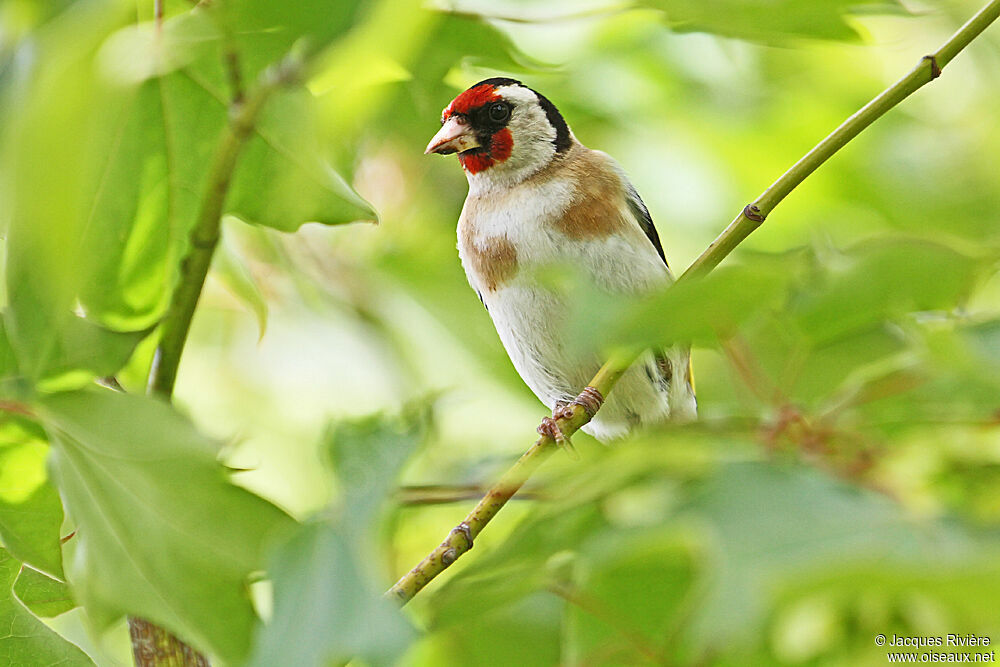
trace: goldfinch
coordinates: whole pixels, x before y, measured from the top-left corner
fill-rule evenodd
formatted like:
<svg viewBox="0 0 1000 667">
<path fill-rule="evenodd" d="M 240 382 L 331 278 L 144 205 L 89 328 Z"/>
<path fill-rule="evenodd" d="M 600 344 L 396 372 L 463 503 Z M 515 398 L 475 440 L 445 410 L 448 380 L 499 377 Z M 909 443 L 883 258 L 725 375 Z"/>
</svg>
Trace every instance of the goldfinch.
<svg viewBox="0 0 1000 667">
<path fill-rule="evenodd" d="M 458 222 L 458 252 L 469 282 L 485 305 L 511 361 L 525 383 L 553 413 L 538 429 L 563 441 L 554 420 L 572 403 L 583 405 L 594 418 L 583 429 L 604 442 L 623 436 L 637 426 L 669 420 L 688 421 L 697 415 L 688 351 L 680 348 L 645 353 L 624 374 L 602 409 L 594 415 L 604 398 L 586 385 L 604 361 L 596 349 L 583 354 L 564 340 L 563 324 L 569 311 L 568 294 L 539 279 L 539 268 L 555 265 L 572 265 L 598 287 L 612 293 L 636 294 L 671 283 L 673 279 L 648 210 L 621 167 L 608 154 L 581 145 L 551 101 L 515 79 L 494 77 L 477 83 L 456 97 L 443 111 L 440 128 L 424 153 L 457 154 L 469 182 L 469 192 Z"/>
</svg>

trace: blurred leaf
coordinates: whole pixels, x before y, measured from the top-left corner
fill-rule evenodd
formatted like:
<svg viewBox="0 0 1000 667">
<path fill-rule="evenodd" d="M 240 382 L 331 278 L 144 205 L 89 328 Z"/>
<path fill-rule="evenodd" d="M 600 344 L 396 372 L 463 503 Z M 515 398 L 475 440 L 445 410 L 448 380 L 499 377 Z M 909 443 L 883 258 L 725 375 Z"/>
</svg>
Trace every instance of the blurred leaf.
<svg viewBox="0 0 1000 667">
<path fill-rule="evenodd" d="M 100 162 L 95 157 L 108 149 L 101 142 L 118 116 L 113 111 L 121 104 L 122 96 L 95 76 L 91 64 L 98 40 L 118 25 L 122 15 L 110 9 L 89 8 L 67 13 L 37 41 L 37 66 L 5 125 L 2 175 L 9 181 L 10 221 L 7 243 L 6 281 L 9 303 L 5 318 L 7 335 L 18 359 L 21 373 L 33 382 L 47 375 L 58 342 L 73 314 L 74 298 L 103 255 L 79 252 L 86 236 L 85 217 L 91 208 L 89 199 L 97 188 L 93 164 Z"/>
<path fill-rule="evenodd" d="M 566 605 L 560 598 L 546 592 L 532 594 L 512 604 L 486 609 L 476 614 L 480 625 L 486 632 L 468 632 L 468 627 L 443 628 L 431 638 L 440 645 L 441 657 L 434 656 L 426 663 L 441 664 L 455 660 L 478 665 L 495 664 L 500 655 L 506 663 L 522 666 L 543 667 L 559 664 L 568 664 L 564 650 L 566 641 L 563 637 L 565 624 L 564 616 Z"/>
<path fill-rule="evenodd" d="M 946 522 L 912 519 L 892 500 L 801 467 L 730 460 L 742 448 L 738 440 L 716 447 L 717 433 L 700 442 L 693 434 L 629 442 L 629 447 L 603 452 L 547 489 L 553 500 L 537 510 L 498 548 L 465 567 L 429 597 L 435 632 L 446 638 L 467 634 L 482 615 L 517 606 L 539 591 L 551 590 L 566 598 L 569 642 L 562 657 L 597 664 L 619 664 L 670 657 L 684 663 L 757 645 L 779 594 L 813 577 L 868 568 L 882 572 L 953 572 L 988 558 L 1000 546 L 995 538 Z M 719 458 L 708 470 L 694 466 L 699 451 Z M 488 652 L 502 641 L 480 633 L 481 650 Z M 545 567 L 559 560 L 571 567 Z"/>
<path fill-rule="evenodd" d="M 305 667 L 317 667 L 361 657 L 373 664 L 389 664 L 405 650 L 414 633 L 395 604 L 382 598 L 380 589 L 373 584 L 367 550 L 353 540 L 350 532 L 321 520 L 307 523 L 276 549 L 270 569 L 275 590 L 274 617 L 259 633 L 251 665 L 262 667 L 279 664 L 293 664 Z"/>
<path fill-rule="evenodd" d="M 987 264 L 981 259 L 966 255 L 939 243 L 898 237 L 888 237 L 855 246 L 842 257 L 830 262 L 822 279 L 794 303 L 795 322 L 810 339 L 817 342 L 828 341 L 850 331 L 855 331 L 880 321 L 919 311 L 955 309 L 969 293 Z"/>
<path fill-rule="evenodd" d="M 642 0 L 641 4 L 662 10 L 665 14 L 665 21 L 675 30 L 682 32 L 705 31 L 725 36 L 764 42 L 779 42 L 798 37 L 830 39 L 858 39 L 858 32 L 845 18 L 845 14 L 874 13 L 902 14 L 907 10 L 896 0 L 861 0 L 857 2 L 846 2 L 842 0 L 756 0 L 749 2 L 737 0 L 713 0 L 706 2 L 695 0 Z"/>
<path fill-rule="evenodd" d="M 7 276 L 10 299 L 7 331 L 25 377 L 34 381 L 63 369 L 57 348 L 86 349 L 89 340 L 75 340 L 79 331 L 71 312 L 77 298 L 93 321 L 120 331 L 141 331 L 153 325 L 166 306 L 179 258 L 203 197 L 205 171 L 227 122 L 225 79 L 215 48 L 201 48 L 218 41 L 210 23 L 197 12 L 169 21 L 164 43 L 114 36 L 101 53 L 117 63 L 124 61 L 145 71 L 130 82 L 161 71 L 167 73 L 134 87 L 114 85 L 94 72 L 96 41 L 116 25 L 110 17 L 66 19 L 68 26 L 94 37 L 62 43 L 54 35 L 43 45 L 37 79 L 17 104 L 7 140 L 12 146 L 4 170 L 11 175 L 15 206 L 12 211 Z M 244 153 L 233 180 L 226 210 L 254 222 L 292 231 L 308 220 L 330 224 L 376 217 L 371 209 L 325 161 L 312 113 L 313 99 L 302 90 L 275 96 Z M 63 166 L 53 174 L 52 163 Z"/>
<path fill-rule="evenodd" d="M 396 420 L 380 416 L 375 416 L 355 421 L 344 421 L 332 425 L 326 436 L 326 445 L 332 469 L 337 478 L 343 496 L 344 518 L 352 529 L 362 532 L 369 530 L 376 513 L 395 488 L 396 480 L 405 464 L 425 437 L 426 414 L 412 413 Z"/>
<path fill-rule="evenodd" d="M 60 530 L 63 519 L 63 507 L 57 492 L 49 482 L 45 464 L 49 448 L 37 426 L 24 419 L 3 415 L 0 420 L 0 537 L 7 550 L 17 558 L 37 569 L 58 577 L 63 576 Z"/>
<path fill-rule="evenodd" d="M 962 332 L 964 337 L 971 345 L 974 351 L 981 355 L 980 358 L 995 366 L 1000 366 L 1000 320 L 990 320 L 967 327 Z"/>
<path fill-rule="evenodd" d="M 214 255 L 212 268 L 213 276 L 220 280 L 231 293 L 246 304 L 254 314 L 257 320 L 258 332 L 258 338 L 263 338 L 267 327 L 268 315 L 268 304 L 249 268 L 243 260 L 226 241 L 227 236 L 223 235 L 222 241 L 217 247 Z"/>
<path fill-rule="evenodd" d="M 962 627 L 961 633 L 992 637 L 1000 630 L 1000 625 L 988 604 L 1000 594 L 996 559 L 964 561 L 961 565 L 937 564 L 929 568 L 912 565 L 885 567 L 876 563 L 815 573 L 797 580 L 779 593 L 774 624 L 779 626 L 787 617 L 801 609 L 801 601 L 826 600 L 834 625 L 824 643 L 817 641 L 812 653 L 821 657 L 832 654 L 846 656 L 845 664 L 857 664 L 871 656 L 872 637 L 878 634 L 909 636 L 925 633 L 931 636 L 946 636 L 952 627 Z M 775 637 L 786 644 L 802 644 L 792 636 L 783 637 Z"/>
<path fill-rule="evenodd" d="M 358 421 L 338 423 L 327 435 L 331 463 L 340 484 L 342 496 L 337 512 L 305 524 L 278 547 L 270 568 L 275 591 L 274 618 L 259 630 L 252 665 L 294 664 L 311 667 L 360 657 L 376 664 L 389 664 L 402 653 L 412 640 L 413 632 L 395 604 L 383 598 L 373 565 L 375 515 L 392 491 L 401 468 L 424 437 L 424 416 L 410 415 L 398 420 L 376 416 Z"/>
<path fill-rule="evenodd" d="M 84 253 L 101 259 L 83 282 L 79 297 L 88 314 L 108 326 L 121 330 L 144 329 L 155 323 L 167 307 L 179 257 L 198 210 L 205 169 L 225 122 L 215 102 L 204 99 L 200 90 L 180 74 L 173 74 L 141 84 L 119 109 L 106 111 L 116 122 L 116 133 L 110 138 L 104 153 L 91 165 L 91 172 L 102 179 L 87 210 Z"/>
<path fill-rule="evenodd" d="M 658 661 L 677 624 L 675 617 L 682 613 L 702 554 L 695 552 L 682 534 L 668 537 L 660 532 L 635 531 L 631 534 L 609 535 L 603 549 L 597 550 L 585 570 L 567 584 L 555 587 L 569 602 L 566 613 L 568 653 L 576 661 L 601 664 L 629 663 Z"/>
<path fill-rule="evenodd" d="M 163 21 L 158 25 L 151 20 L 122 28 L 108 38 L 97 55 L 97 61 L 104 74 L 116 82 L 124 84 L 137 83 L 172 72 L 206 55 L 214 55 L 222 34 L 208 13 L 196 8 Z"/>
<path fill-rule="evenodd" d="M 30 612 L 15 598 L 12 589 L 21 567 L 20 563 L 9 555 L 6 550 L 0 548 L 0 626 L 4 629 L 0 637 L 0 654 L 7 665 L 45 665 L 94 666 L 93 662 L 85 653 L 50 629 Z"/>
<path fill-rule="evenodd" d="M 759 628 L 774 589 L 790 579 L 789 573 L 810 574 L 875 562 L 887 570 L 904 565 L 919 567 L 958 565 L 976 554 L 977 548 L 997 546 L 986 540 L 978 543 L 958 527 L 942 523 L 909 519 L 889 498 L 835 481 L 807 469 L 771 466 L 758 463 L 724 465 L 697 490 L 685 510 L 700 518 L 712 532 L 713 560 L 717 565 L 712 584 L 692 623 L 691 631 L 696 643 L 724 645 L 731 641 L 750 641 Z"/>
<path fill-rule="evenodd" d="M 241 660 L 248 650 L 254 615 L 246 588 L 249 575 L 264 568 L 264 544 L 277 529 L 288 529 L 293 522 L 272 504 L 231 483 L 216 460 L 217 448 L 168 406 L 156 400 L 107 391 L 93 390 L 59 394 L 45 398 L 38 407 L 53 443 L 51 465 L 68 512 L 77 526 L 77 536 L 66 545 L 69 581 L 75 594 L 101 628 L 127 613 L 153 620 L 229 661 Z"/>
<path fill-rule="evenodd" d="M 208 10 L 216 13 L 240 54 L 244 80 L 251 80 L 265 67 L 281 58 L 297 43 L 303 43 L 313 52 L 321 50 L 351 27 L 372 4 L 364 0 L 304 0 L 292 3 L 275 3 L 268 0 L 240 0 L 227 3 L 213 3 Z"/>
<path fill-rule="evenodd" d="M 796 275 L 795 262 L 773 261 L 721 266 L 703 279 L 680 282 L 673 287 L 645 297 L 611 294 L 593 286 L 584 278 L 571 281 L 573 293 L 570 300 L 576 310 L 571 314 L 570 327 L 571 339 L 591 350 L 596 345 L 625 344 L 642 347 L 686 341 L 710 345 L 731 335 L 748 320 L 761 317 L 784 301 L 791 282 Z"/>
<path fill-rule="evenodd" d="M 789 324 L 787 310 L 755 327 L 749 327 L 744 331 L 746 347 L 787 399 L 796 404 L 814 404 L 835 395 L 845 383 L 859 382 L 866 378 L 871 368 L 911 349 L 913 344 L 899 328 L 883 323 L 843 334 L 831 339 L 816 343 L 803 336 L 797 328 Z"/>
<path fill-rule="evenodd" d="M 37 616 L 44 617 L 54 617 L 72 609 L 77 606 L 66 584 L 50 577 L 32 568 L 23 566 L 12 589 L 21 603 Z"/>
</svg>

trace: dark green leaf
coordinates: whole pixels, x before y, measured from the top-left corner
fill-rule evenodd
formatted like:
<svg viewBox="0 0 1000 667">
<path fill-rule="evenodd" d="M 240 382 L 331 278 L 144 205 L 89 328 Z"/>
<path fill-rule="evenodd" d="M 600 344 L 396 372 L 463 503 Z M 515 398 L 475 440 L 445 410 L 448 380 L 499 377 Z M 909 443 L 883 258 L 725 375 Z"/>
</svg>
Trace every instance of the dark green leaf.
<svg viewBox="0 0 1000 667">
<path fill-rule="evenodd" d="M 94 390 L 60 394 L 43 399 L 39 410 L 53 443 L 52 468 L 68 512 L 77 526 L 77 535 L 67 543 L 67 574 L 74 593 L 101 627 L 124 614 L 135 614 L 164 626 L 225 659 L 236 662 L 247 654 L 254 615 L 246 588 L 249 575 L 263 569 L 265 541 L 278 529 L 291 527 L 292 521 L 274 506 L 230 482 L 216 459 L 217 448 L 168 406 L 156 400 L 107 391 Z"/>
</svg>

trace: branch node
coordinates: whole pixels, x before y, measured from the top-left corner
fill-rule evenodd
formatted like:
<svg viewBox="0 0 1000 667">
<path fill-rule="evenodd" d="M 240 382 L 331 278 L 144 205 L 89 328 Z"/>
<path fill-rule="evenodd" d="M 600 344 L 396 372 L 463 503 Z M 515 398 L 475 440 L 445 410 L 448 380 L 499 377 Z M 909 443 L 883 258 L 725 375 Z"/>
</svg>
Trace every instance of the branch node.
<svg viewBox="0 0 1000 667">
<path fill-rule="evenodd" d="M 930 61 L 931 65 L 931 78 L 932 80 L 937 78 L 941 75 L 942 71 L 937 62 L 935 55 L 926 55 L 921 59 Z"/>
<path fill-rule="evenodd" d="M 748 204 L 743 211 L 743 215 L 750 220 L 756 222 L 760 223 L 764 221 L 766 216 L 762 214 L 758 206 L 754 204 Z"/>
<path fill-rule="evenodd" d="M 459 533 L 465 537 L 468 546 L 466 550 L 473 548 L 473 538 L 469 524 L 465 521 L 461 521 L 452 531 L 452 534 Z"/>
</svg>

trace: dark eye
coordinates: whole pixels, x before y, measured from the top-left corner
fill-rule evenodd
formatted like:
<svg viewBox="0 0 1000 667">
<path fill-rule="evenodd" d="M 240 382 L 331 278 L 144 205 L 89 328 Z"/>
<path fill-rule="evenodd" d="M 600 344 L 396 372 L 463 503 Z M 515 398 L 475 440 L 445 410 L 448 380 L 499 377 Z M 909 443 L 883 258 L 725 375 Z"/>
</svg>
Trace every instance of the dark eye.
<svg viewBox="0 0 1000 667">
<path fill-rule="evenodd" d="M 508 119 L 511 109 L 509 104 L 502 102 L 497 102 L 499 103 L 492 104 L 489 109 L 489 117 L 491 121 L 498 123 L 502 122 Z"/>
</svg>

